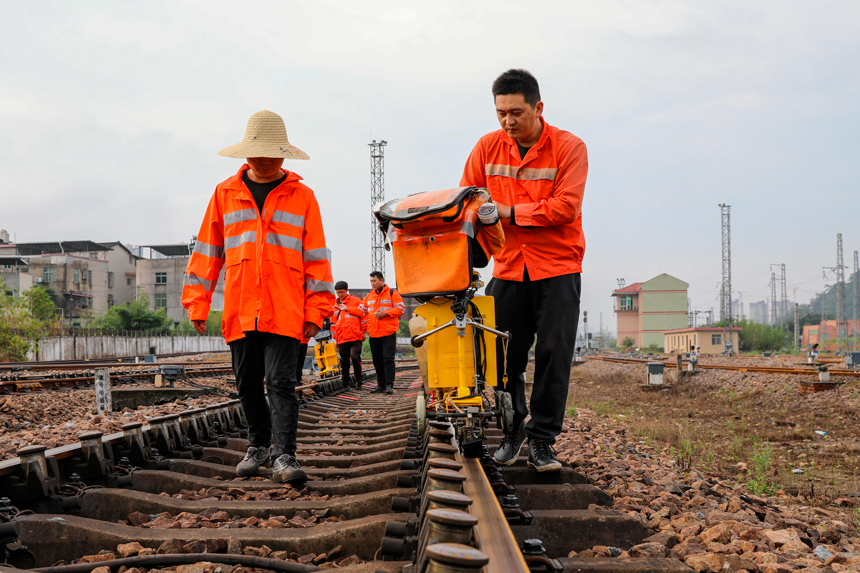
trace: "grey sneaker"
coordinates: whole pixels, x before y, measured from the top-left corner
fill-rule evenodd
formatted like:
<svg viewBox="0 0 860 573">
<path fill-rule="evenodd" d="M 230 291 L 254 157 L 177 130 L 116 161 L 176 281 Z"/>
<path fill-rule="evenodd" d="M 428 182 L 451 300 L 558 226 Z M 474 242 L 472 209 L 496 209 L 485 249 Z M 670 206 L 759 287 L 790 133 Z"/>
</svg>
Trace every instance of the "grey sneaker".
<svg viewBox="0 0 860 573">
<path fill-rule="evenodd" d="M 528 467 L 534 468 L 538 472 L 554 472 L 562 470 L 562 465 L 555 457 L 556 453 L 549 441 L 529 438 L 529 453 L 527 463 Z"/>
<path fill-rule="evenodd" d="M 236 465 L 236 475 L 239 477 L 249 477 L 257 475 L 260 466 L 265 465 L 269 460 L 269 447 L 256 447 L 249 447 L 243 460 Z"/>
<path fill-rule="evenodd" d="M 273 471 L 272 478 L 274 482 L 295 484 L 307 482 L 307 475 L 305 471 L 301 469 L 300 463 L 293 455 L 287 454 L 281 454 L 275 461 L 272 467 Z"/>
</svg>

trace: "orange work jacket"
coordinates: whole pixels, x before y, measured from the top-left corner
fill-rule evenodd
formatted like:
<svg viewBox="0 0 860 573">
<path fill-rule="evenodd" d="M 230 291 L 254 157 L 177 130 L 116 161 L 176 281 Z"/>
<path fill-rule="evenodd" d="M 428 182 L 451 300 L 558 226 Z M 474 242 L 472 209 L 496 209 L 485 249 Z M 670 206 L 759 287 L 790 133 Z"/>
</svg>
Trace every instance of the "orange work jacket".
<svg viewBox="0 0 860 573">
<path fill-rule="evenodd" d="M 267 196 L 261 215 L 249 190 L 242 180 L 242 173 L 250 167 L 246 164 L 232 177 L 218 185 L 210 201 L 192 254 L 186 269 L 182 300 L 191 320 L 207 320 L 213 292 L 223 265 L 225 282 L 222 330 L 227 343 L 243 338 L 245 332 L 257 330 L 302 339 L 304 322 L 311 322 L 321 327 L 325 319 L 331 315 L 335 297 L 329 251 L 326 246 L 319 207 L 312 190 L 300 182 L 302 177 L 287 171 L 285 180 Z"/>
<path fill-rule="evenodd" d="M 516 142 L 501 130 L 483 136 L 470 154 L 460 184 L 487 188 L 495 202 L 513 207 L 513 221 L 502 221 L 505 237 L 504 247 L 495 257 L 493 276 L 505 280 L 522 281 L 526 267 L 531 281 L 573 273 L 580 273 L 585 247 L 581 211 L 588 166 L 586 147 L 582 140 L 570 133 L 551 126 L 541 118 L 543 129 L 538 141 L 522 159 Z"/>
<path fill-rule="evenodd" d="M 366 313 L 367 323 L 367 332 L 370 337 L 377 338 L 396 333 L 399 329 L 399 317 L 405 313 L 405 305 L 401 296 L 398 292 L 385 285 L 379 294 L 373 288 L 370 293 L 366 295 L 358 309 Z M 379 310 L 385 310 L 387 314 L 386 318 L 378 319 L 374 313 Z"/>
<path fill-rule="evenodd" d="M 365 313 L 361 311 L 360 307 L 362 300 L 353 295 L 348 295 L 342 303 L 347 306 L 347 311 L 334 310 L 334 314 L 335 324 L 333 328 L 333 335 L 338 344 L 348 342 L 363 340 L 364 333 L 366 328 Z M 339 299 L 336 304 L 340 302 Z"/>
</svg>

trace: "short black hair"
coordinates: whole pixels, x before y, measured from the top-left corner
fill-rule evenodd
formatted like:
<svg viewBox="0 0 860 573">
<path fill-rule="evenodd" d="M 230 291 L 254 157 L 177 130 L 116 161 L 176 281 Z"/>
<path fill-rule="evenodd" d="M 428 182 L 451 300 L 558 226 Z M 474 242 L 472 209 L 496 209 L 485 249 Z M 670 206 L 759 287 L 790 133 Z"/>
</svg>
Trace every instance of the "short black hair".
<svg viewBox="0 0 860 573">
<path fill-rule="evenodd" d="M 534 108 L 541 99 L 538 82 L 534 76 L 526 70 L 522 69 L 510 69 L 503 73 L 493 82 L 492 89 L 492 93 L 494 98 L 499 95 L 504 95 L 519 94 L 523 95 L 526 102 Z"/>
<path fill-rule="evenodd" d="M 372 271 L 369 276 L 373 278 L 377 278 L 384 281 L 384 277 L 382 272 L 378 271 Z"/>
<path fill-rule="evenodd" d="M 348 290 L 348 286 L 347 282 L 343 281 L 337 281 L 335 285 L 335 290 Z"/>
</svg>

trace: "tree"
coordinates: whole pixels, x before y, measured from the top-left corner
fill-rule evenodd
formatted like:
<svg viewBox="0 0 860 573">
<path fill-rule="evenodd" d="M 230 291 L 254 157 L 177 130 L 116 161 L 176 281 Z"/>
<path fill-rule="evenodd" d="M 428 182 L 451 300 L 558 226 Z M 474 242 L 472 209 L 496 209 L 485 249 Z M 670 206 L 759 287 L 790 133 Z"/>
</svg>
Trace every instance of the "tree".
<svg viewBox="0 0 860 573">
<path fill-rule="evenodd" d="M 49 322 L 56 320 L 56 306 L 54 300 L 46 290 L 39 286 L 34 286 L 23 293 L 23 297 L 28 310 L 31 316 L 38 321 Z"/>
<path fill-rule="evenodd" d="M 206 333 L 216 333 L 222 331 L 222 321 L 223 311 L 210 311 L 207 319 L 206 326 Z"/>
<path fill-rule="evenodd" d="M 632 348 L 635 344 L 635 342 L 633 338 L 628 336 L 624 338 L 622 342 L 622 346 L 625 348 Z"/>
<path fill-rule="evenodd" d="M 739 334 L 739 350 L 742 352 L 764 352 L 775 351 L 785 347 L 787 338 L 787 331 L 781 327 L 752 322 L 746 319 L 736 321 L 735 326 L 742 329 Z"/>
<path fill-rule="evenodd" d="M 48 295 L 39 287 L 34 287 L 25 292 L 23 296 L 17 297 L 7 294 L 7 288 L 5 282 L 0 279 L 0 361 L 22 361 L 27 360 L 27 354 L 32 347 L 26 339 L 39 337 L 58 325 L 58 321 L 53 309 L 53 304 Z"/>
<path fill-rule="evenodd" d="M 144 291 L 140 291 L 137 299 L 126 305 L 112 307 L 103 314 L 97 317 L 94 322 L 97 327 L 116 330 L 139 331 L 171 329 L 174 321 L 167 317 L 165 308 L 153 311 L 149 310 L 149 297 Z"/>
</svg>

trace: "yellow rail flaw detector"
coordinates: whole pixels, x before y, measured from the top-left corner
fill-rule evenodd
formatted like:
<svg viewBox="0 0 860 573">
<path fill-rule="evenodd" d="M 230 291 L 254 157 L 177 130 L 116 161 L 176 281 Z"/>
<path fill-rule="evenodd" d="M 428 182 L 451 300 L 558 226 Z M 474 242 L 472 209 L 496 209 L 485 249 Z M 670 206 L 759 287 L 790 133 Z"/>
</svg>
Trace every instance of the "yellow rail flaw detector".
<svg viewBox="0 0 860 573">
<path fill-rule="evenodd" d="M 319 375 L 320 379 L 336 378 L 341 376 L 341 368 L 336 350 L 336 344 L 332 337 L 330 329 L 330 319 L 324 321 L 323 327 L 314 338 L 316 342 L 314 349 L 316 366 L 319 371 Z"/>
<path fill-rule="evenodd" d="M 483 284 L 474 268 L 484 268 L 504 244 L 504 233 L 495 209 L 485 189 L 464 187 L 416 194 L 379 205 L 373 211 L 386 238 L 386 249 L 393 251 L 398 292 L 421 301 L 410 322 L 411 342 L 416 348 L 424 385 L 416 405 L 420 431 L 424 431 L 426 419 L 449 419 L 454 425 L 461 450 L 466 457 L 481 457 L 485 430 L 493 419 L 506 433 L 512 430 L 513 409 L 511 396 L 503 390 L 507 374 L 497 380 L 498 339 L 504 355 L 511 334 L 494 329 L 495 314 L 493 297 L 475 295 Z"/>
</svg>

